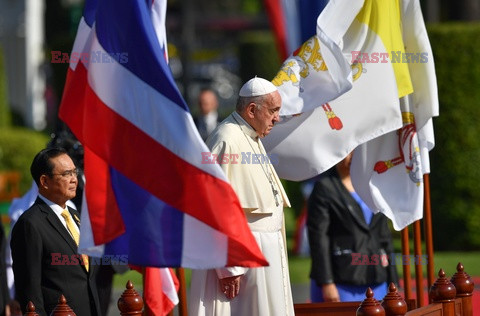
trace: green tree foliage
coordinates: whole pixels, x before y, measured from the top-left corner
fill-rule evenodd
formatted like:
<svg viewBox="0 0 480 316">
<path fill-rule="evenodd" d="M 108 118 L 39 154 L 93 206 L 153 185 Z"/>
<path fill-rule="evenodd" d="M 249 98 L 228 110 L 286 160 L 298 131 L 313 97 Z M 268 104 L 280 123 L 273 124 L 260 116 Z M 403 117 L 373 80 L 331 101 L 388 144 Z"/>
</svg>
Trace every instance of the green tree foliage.
<svg viewBox="0 0 480 316">
<path fill-rule="evenodd" d="M 27 191 L 31 187 L 32 179 L 30 173 L 30 165 L 36 153 L 46 147 L 49 138 L 47 135 L 24 128 L 16 127 L 14 128 L 0 128 L 0 171 L 9 170 L 19 171 L 21 174 L 21 183 L 20 188 L 22 193 Z"/>
<path fill-rule="evenodd" d="M 271 32 L 259 31 L 247 32 L 242 35 L 239 46 L 240 74 L 243 83 L 255 76 L 261 77 L 270 80 L 276 75 L 281 65 L 281 63 L 275 42 Z"/>
<path fill-rule="evenodd" d="M 1 45 L 0 48 L 0 128 L 9 126 L 11 122 L 11 118 L 10 113 L 8 106 L 7 99 L 7 92 L 6 73 L 4 65 L 3 55 Z"/>
<path fill-rule="evenodd" d="M 434 120 L 436 146 L 431 153 L 431 198 L 433 222 L 434 245 L 436 249 L 477 249 L 480 245 L 480 170 L 478 166 L 480 162 L 480 125 L 478 121 L 480 114 L 480 90 L 478 86 L 480 79 L 480 66 L 477 59 L 480 54 L 480 47 L 477 42 L 480 37 L 480 24 L 464 23 L 430 25 L 428 29 L 435 61 L 440 103 L 440 116 Z"/>
</svg>

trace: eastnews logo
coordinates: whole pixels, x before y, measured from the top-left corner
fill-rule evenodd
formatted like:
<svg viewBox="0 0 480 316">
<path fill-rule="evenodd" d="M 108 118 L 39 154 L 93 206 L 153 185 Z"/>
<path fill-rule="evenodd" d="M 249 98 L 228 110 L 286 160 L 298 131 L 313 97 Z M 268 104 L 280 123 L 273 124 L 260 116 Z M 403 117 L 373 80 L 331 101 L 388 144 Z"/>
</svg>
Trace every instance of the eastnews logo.
<svg viewBox="0 0 480 316">
<path fill-rule="evenodd" d="M 89 261 L 90 265 L 128 265 L 128 255 L 104 255 L 101 257 L 89 257 Z M 82 255 L 78 254 L 69 255 L 65 254 L 57 253 L 51 253 L 52 259 L 51 265 L 85 265 Z"/>
<path fill-rule="evenodd" d="M 51 51 L 51 63 L 76 63 L 80 62 L 87 63 L 112 63 L 116 62 L 122 64 L 128 63 L 128 52 L 118 53 L 108 53 L 100 51 L 93 51 L 89 53 L 83 52 L 85 53 L 74 52 L 69 55 L 68 53 L 59 51 Z"/>
<path fill-rule="evenodd" d="M 418 265 L 427 265 L 428 261 L 428 255 L 404 255 L 400 253 L 391 253 L 390 255 L 384 254 L 374 254 L 370 255 L 358 253 L 351 253 L 352 258 L 351 265 L 377 265 L 388 266 L 389 264 L 394 265 L 409 265 L 413 264 Z"/>
<path fill-rule="evenodd" d="M 204 164 L 269 164 L 278 165 L 279 161 L 278 155 L 273 154 L 269 155 L 259 154 L 248 152 L 242 152 L 239 154 L 225 154 L 219 155 L 208 152 L 201 152 L 202 158 L 201 163 Z"/>
<path fill-rule="evenodd" d="M 351 51 L 352 56 L 351 63 L 387 63 L 390 59 L 391 63 L 428 63 L 428 53 L 424 52 L 420 53 L 408 53 L 399 51 L 383 52 L 377 52 L 367 53 L 359 51 Z"/>
</svg>

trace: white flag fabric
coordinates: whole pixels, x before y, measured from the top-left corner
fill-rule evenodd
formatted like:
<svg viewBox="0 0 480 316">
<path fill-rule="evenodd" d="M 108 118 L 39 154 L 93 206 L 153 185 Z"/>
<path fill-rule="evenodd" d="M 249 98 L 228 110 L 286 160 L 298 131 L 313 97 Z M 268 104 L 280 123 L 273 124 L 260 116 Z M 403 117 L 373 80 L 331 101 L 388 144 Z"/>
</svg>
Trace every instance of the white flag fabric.
<svg viewBox="0 0 480 316">
<path fill-rule="evenodd" d="M 400 230 L 417 220 L 421 219 L 423 215 L 424 190 L 423 175 L 430 172 L 429 159 L 429 152 L 434 146 L 434 138 L 432 117 L 438 116 L 439 112 L 436 78 L 433 57 L 420 6 L 419 0 L 405 0 L 401 2 L 403 33 L 406 55 L 402 56 L 402 62 L 408 65 L 412 78 L 414 92 L 401 100 L 402 122 L 402 128 L 361 145 L 354 152 L 351 168 L 352 181 L 356 191 L 372 210 L 380 211 L 390 218 L 396 230 Z"/>
<path fill-rule="evenodd" d="M 391 51 L 401 56 L 405 53 L 400 22 L 400 7 L 398 2 L 375 0 L 355 0 L 353 1 L 330 1 L 317 20 L 317 38 L 325 38 L 334 43 L 330 47 L 339 47 L 352 75 L 353 87 L 345 93 L 335 87 L 340 78 L 324 76 L 320 78 L 315 72 L 311 72 L 312 68 L 327 71 L 332 75 L 342 74 L 334 69 L 343 68 L 340 57 L 333 58 L 322 50 L 323 44 L 319 42 L 321 54 L 315 61 L 323 59 L 324 63 L 311 65 L 312 55 L 316 52 L 314 43 L 309 40 L 286 61 L 272 82 L 277 85 L 282 96 L 283 106 L 280 113 L 282 120 L 264 140 L 265 147 L 278 163 L 275 167 L 280 177 L 289 180 L 299 181 L 313 177 L 333 166 L 359 145 L 401 127 L 402 119 L 398 99 L 412 92 L 412 87 L 408 66 L 403 63 L 392 63 L 390 57 Z M 340 63 L 340 68 L 335 62 Z M 300 70 L 297 76 L 298 66 Z"/>
<path fill-rule="evenodd" d="M 284 63 L 272 82 L 278 89 L 282 98 L 283 106 L 280 112 L 281 116 L 295 115 L 299 113 L 308 111 L 313 109 L 351 89 L 352 85 L 351 70 L 349 64 L 343 55 L 339 46 L 335 43 L 317 25 L 317 34 L 301 45 Z"/>
</svg>

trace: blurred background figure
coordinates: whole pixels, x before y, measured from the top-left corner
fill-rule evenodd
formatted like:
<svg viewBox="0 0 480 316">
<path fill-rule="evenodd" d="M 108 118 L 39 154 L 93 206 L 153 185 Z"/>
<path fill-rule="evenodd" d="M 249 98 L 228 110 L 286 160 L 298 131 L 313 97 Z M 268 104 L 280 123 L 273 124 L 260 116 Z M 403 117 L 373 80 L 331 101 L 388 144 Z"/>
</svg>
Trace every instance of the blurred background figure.
<svg viewBox="0 0 480 316">
<path fill-rule="evenodd" d="M 209 135 L 215 128 L 220 122 L 220 119 L 217 111 L 218 109 L 218 99 L 216 93 L 212 89 L 208 88 L 203 88 L 200 92 L 198 96 L 198 102 L 199 114 L 193 119 L 201 136 L 203 140 L 206 140 Z"/>
<path fill-rule="evenodd" d="M 363 301 L 367 287 L 372 288 L 376 299 L 381 300 L 387 293 L 388 283 L 393 282 L 398 285 L 396 267 L 389 262 L 389 257 L 393 250 L 391 232 L 388 225 L 387 217 L 380 213 L 374 214 L 355 192 L 350 177 L 351 153 L 346 158 L 322 175 L 316 183 L 308 201 L 307 220 L 308 237 L 312 262 L 310 275 L 311 281 L 311 302 L 336 301 Z"/>
<path fill-rule="evenodd" d="M 308 199 L 313 189 L 316 182 L 316 177 L 305 181 L 301 183 L 300 190 L 302 194 L 303 199 L 302 204 L 303 205 L 299 215 L 297 216 L 296 221 L 294 236 L 293 253 L 298 256 L 303 257 L 310 257 L 310 251 L 308 239 L 308 234 L 306 222 L 307 217 L 307 213 Z"/>
</svg>

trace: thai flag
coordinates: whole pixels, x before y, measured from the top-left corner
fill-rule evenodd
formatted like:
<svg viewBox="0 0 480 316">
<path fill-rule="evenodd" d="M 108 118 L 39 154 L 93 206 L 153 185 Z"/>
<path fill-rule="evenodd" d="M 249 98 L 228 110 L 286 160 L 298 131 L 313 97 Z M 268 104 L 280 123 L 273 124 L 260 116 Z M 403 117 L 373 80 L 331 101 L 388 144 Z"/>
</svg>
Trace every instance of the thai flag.
<svg viewBox="0 0 480 316">
<path fill-rule="evenodd" d="M 278 52 L 282 61 L 292 54 L 302 43 L 306 41 L 316 33 L 316 19 L 328 2 L 328 0 L 299 0 L 295 1 L 289 0 L 264 0 L 264 3 L 272 30 L 275 37 Z"/>
<path fill-rule="evenodd" d="M 93 255 L 128 255 L 128 263 L 140 266 L 210 268 L 226 266 L 262 266 L 268 264 L 261 253 L 249 229 L 238 199 L 218 165 L 202 164 L 201 152 L 209 152 L 196 129 L 186 104 L 177 88 L 167 63 L 165 25 L 166 1 L 121 0 L 87 1 L 74 45 L 71 59 L 59 114 L 85 148 L 84 164 L 86 182 L 82 215 L 80 250 Z"/>
<path fill-rule="evenodd" d="M 145 311 L 147 316 L 168 315 L 179 302 L 177 292 L 180 286 L 179 281 L 172 268 L 156 268 L 148 267 L 144 268 L 136 266 L 132 266 L 133 269 L 143 274 L 144 280 L 143 290 L 146 295 L 144 295 L 144 302 L 146 306 Z"/>
</svg>

